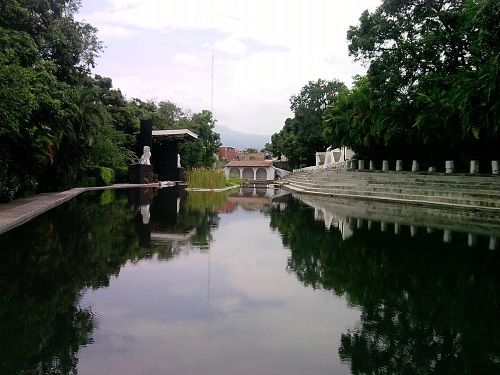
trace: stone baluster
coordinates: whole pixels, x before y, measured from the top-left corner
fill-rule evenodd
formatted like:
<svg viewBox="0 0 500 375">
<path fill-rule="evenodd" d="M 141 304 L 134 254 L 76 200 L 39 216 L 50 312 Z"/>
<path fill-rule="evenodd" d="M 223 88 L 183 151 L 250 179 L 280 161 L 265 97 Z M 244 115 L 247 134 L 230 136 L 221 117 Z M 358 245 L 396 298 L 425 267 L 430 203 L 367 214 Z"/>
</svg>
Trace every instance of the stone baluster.
<svg viewBox="0 0 500 375">
<path fill-rule="evenodd" d="M 452 160 L 449 160 L 445 161 L 445 172 L 448 173 L 453 173 L 454 171 L 454 161 Z"/>
<path fill-rule="evenodd" d="M 384 171 L 388 171 L 389 169 L 389 165 L 388 160 L 383 160 L 382 165 L 382 170 Z"/>
<path fill-rule="evenodd" d="M 470 163 L 470 172 L 471 174 L 475 174 L 479 173 L 479 161 L 477 160 L 471 160 Z"/>
<path fill-rule="evenodd" d="M 491 161 L 492 174 L 494 175 L 498 175 L 499 173 L 499 162 L 498 160 L 495 160 Z"/>
</svg>

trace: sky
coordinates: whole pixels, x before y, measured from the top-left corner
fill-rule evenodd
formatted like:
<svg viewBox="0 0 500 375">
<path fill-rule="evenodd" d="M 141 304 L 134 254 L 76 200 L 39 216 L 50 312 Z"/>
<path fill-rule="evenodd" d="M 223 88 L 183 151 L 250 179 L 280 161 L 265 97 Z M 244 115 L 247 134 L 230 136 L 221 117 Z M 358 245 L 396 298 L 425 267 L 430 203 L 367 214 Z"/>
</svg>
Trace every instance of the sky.
<svg viewBox="0 0 500 375">
<path fill-rule="evenodd" d="M 98 29 L 98 37 L 106 47 L 98 60 L 94 73 L 112 78 L 114 87 L 119 88 L 126 97 L 157 101 L 168 100 L 194 112 L 212 108 L 212 56 L 213 60 L 213 116 L 219 123 L 237 131 L 259 134 L 271 134 L 280 130 L 286 118 L 291 116 L 289 99 L 310 81 L 338 79 L 350 85 L 355 74 L 363 74 L 367 69 L 348 55 L 346 35 L 349 26 L 356 25 L 361 14 L 366 9 L 373 10 L 380 4 L 379 0 L 102 0 L 83 0 L 77 19 L 87 21 Z"/>
</svg>

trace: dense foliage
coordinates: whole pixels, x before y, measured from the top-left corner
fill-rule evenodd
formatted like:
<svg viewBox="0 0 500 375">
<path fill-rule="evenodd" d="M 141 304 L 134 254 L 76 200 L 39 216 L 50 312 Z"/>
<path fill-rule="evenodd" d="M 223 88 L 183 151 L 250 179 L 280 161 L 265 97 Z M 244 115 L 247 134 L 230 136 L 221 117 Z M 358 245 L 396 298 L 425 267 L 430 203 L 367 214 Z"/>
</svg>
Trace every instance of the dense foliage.
<svg viewBox="0 0 500 375">
<path fill-rule="evenodd" d="M 338 81 L 326 81 L 321 79 L 315 82 L 310 82 L 302 88 L 299 94 L 290 97 L 291 109 L 295 117 L 286 119 L 285 124 L 282 130 L 272 136 L 272 149 L 275 156 L 286 155 L 290 164 L 294 167 L 309 165 L 314 164 L 315 156 L 315 152 L 326 148 L 327 142 L 323 134 L 322 118 L 326 107 L 340 91 L 345 89 L 345 85 Z"/>
<path fill-rule="evenodd" d="M 213 131 L 214 120 L 208 111 L 193 115 L 182 110 L 171 102 L 144 102 L 138 99 L 127 100 L 119 89 L 113 89 L 111 79 L 90 74 L 98 55 L 102 50 L 102 45 L 96 36 L 96 29 L 89 24 L 75 20 L 74 15 L 80 5 L 79 0 L 3 0 L 0 6 L 0 201 L 7 201 L 21 195 L 44 191 L 64 189 L 94 181 L 101 167 L 113 168 L 118 180 L 123 179 L 126 173 L 128 164 L 136 157 L 134 151 L 140 120 L 153 117 L 157 128 L 185 127 L 200 133 L 197 147 L 183 151 L 187 158 L 186 167 L 211 165 L 214 149 L 218 144 L 218 137 Z"/>
<path fill-rule="evenodd" d="M 471 159 L 483 160 L 485 167 L 491 159 L 499 159 L 500 141 L 499 124 L 500 97 L 499 93 L 500 33 L 500 3 L 495 0 L 386 0 L 372 13 L 365 11 L 360 18 L 360 24 L 348 29 L 349 54 L 368 65 L 366 76 L 356 78 L 353 88 L 339 91 L 326 108 L 322 129 L 325 133 L 325 144 L 350 146 L 360 158 L 375 159 L 416 159 L 442 167 L 445 159 L 452 159 L 463 166 Z M 298 131 L 294 131 L 288 119 L 282 131 L 273 136 L 273 149 L 283 151 L 278 146 L 282 132 L 291 132 L 301 143 L 309 140 Z M 312 158 L 311 154 L 302 153 L 303 158 Z M 309 153 L 324 149 L 319 147 Z"/>
</svg>

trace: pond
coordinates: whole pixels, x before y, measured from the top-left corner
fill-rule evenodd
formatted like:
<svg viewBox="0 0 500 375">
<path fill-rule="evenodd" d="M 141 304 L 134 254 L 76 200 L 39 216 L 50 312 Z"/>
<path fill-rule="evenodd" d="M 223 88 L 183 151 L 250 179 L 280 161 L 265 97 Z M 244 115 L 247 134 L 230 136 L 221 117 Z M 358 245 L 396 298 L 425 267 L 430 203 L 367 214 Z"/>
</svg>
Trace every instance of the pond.
<svg viewBox="0 0 500 375">
<path fill-rule="evenodd" d="M 456 373 L 489 374 L 500 373 L 500 252 L 496 243 L 498 218 L 461 213 L 376 204 L 296 197 L 279 190 L 245 188 L 235 193 L 187 193 L 174 187 L 160 190 L 108 190 L 84 194 L 0 236 L 0 374 L 76 373 L 81 374 L 260 374 Z"/>
</svg>

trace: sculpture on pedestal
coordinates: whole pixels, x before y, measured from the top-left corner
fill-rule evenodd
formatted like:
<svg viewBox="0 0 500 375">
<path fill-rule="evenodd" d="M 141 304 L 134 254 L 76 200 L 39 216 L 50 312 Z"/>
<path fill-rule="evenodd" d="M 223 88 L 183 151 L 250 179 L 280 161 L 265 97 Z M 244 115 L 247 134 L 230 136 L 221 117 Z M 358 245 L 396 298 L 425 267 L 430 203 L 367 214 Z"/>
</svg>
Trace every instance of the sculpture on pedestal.
<svg viewBox="0 0 500 375">
<path fill-rule="evenodd" d="M 143 149 L 143 154 L 140 159 L 139 164 L 148 165 L 150 165 L 151 152 L 149 146 L 144 146 Z"/>
</svg>

